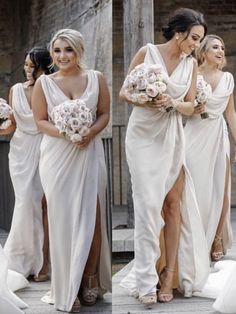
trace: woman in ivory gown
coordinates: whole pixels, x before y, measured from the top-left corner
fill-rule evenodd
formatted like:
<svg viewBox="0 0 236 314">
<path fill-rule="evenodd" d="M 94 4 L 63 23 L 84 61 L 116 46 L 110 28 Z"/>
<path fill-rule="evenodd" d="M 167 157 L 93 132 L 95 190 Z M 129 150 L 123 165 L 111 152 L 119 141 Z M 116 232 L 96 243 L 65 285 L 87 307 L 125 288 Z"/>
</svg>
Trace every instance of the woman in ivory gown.
<svg viewBox="0 0 236 314">
<path fill-rule="evenodd" d="M 100 133 L 105 127 L 109 120 L 109 94 L 106 82 L 102 74 L 93 70 L 86 70 L 83 63 L 84 49 L 83 37 L 78 31 L 70 29 L 62 29 L 55 34 L 50 43 L 50 52 L 54 62 L 60 70 L 49 76 L 41 76 L 36 83 L 33 96 L 33 111 L 39 129 L 45 134 L 41 145 L 40 168 L 40 174 L 48 205 L 50 250 L 52 273 L 51 291 L 48 303 L 54 303 L 55 308 L 59 310 L 76 312 L 80 311 L 80 301 L 78 297 L 78 292 L 82 303 L 89 305 L 95 304 L 99 293 L 111 290 L 111 268 L 107 235 L 105 206 L 106 171 L 103 147 Z M 62 135 L 50 121 L 50 117 L 53 107 L 73 99 L 82 99 L 92 111 L 94 122 L 92 126 L 79 142 L 73 143 Z"/>
<path fill-rule="evenodd" d="M 23 83 L 18 83 L 13 86 L 10 91 L 9 102 L 13 109 L 12 124 L 8 129 L 0 131 L 1 135 L 9 134 L 14 132 L 13 136 L 10 142 L 9 163 L 10 173 L 13 185 L 15 196 L 15 203 L 11 228 L 4 249 L 8 262 L 9 269 L 14 270 L 22 274 L 27 278 L 30 275 L 34 275 L 35 281 L 45 281 L 48 277 L 48 244 L 47 215 L 45 203 L 45 198 L 43 198 L 43 191 L 39 175 L 39 152 L 42 135 L 35 124 L 31 107 L 31 96 L 34 84 L 38 76 L 44 73 L 50 73 L 48 66 L 50 65 L 51 61 L 50 55 L 46 48 L 35 47 L 26 54 L 24 65 L 24 71 L 27 81 Z"/>
<path fill-rule="evenodd" d="M 205 81 L 211 85 L 212 89 L 212 96 L 207 100 L 206 105 L 202 104 L 196 107 L 194 113 L 188 120 L 185 128 L 186 144 L 186 161 L 193 180 L 200 212 L 203 221 L 204 229 L 206 234 L 209 253 L 213 261 L 219 260 L 231 245 L 232 239 L 232 233 L 230 221 L 230 146 L 226 122 L 223 115 L 224 113 L 227 121 L 235 142 L 236 142 L 236 115 L 234 107 L 233 88 L 234 90 L 234 80 L 231 73 L 221 71 L 225 64 L 225 48 L 223 40 L 219 37 L 215 35 L 206 36 L 197 52 L 197 56 L 199 65 L 199 75 L 202 75 Z M 205 110 L 208 112 L 209 118 L 202 120 L 199 114 Z"/>
<path fill-rule="evenodd" d="M 138 295 L 140 301 L 146 305 L 157 303 L 156 286 L 159 280 L 161 287 L 157 297 L 160 302 L 167 302 L 173 299 L 172 287 L 173 275 L 178 252 L 179 274 L 179 285 L 186 296 L 191 296 L 193 291 L 200 289 L 207 278 L 209 262 L 204 234 L 196 202 L 193 185 L 185 164 L 185 142 L 182 121 L 182 114 L 191 115 L 193 111 L 197 70 L 197 64 L 191 56 L 194 49 L 198 47 L 206 32 L 206 26 L 202 14 L 190 9 L 183 8 L 176 11 L 170 19 L 167 26 L 163 27 L 163 34 L 167 42 L 159 45 L 148 44 L 137 52 L 129 68 L 129 72 L 136 66 L 141 63 L 162 65 L 168 77 L 167 92 L 158 100 L 148 102 L 143 106 L 134 103 L 133 110 L 129 120 L 126 138 L 126 152 L 132 183 L 135 219 L 135 259 L 133 268 L 126 278 L 121 282 L 122 286 L 128 288 L 132 294 Z M 160 256 L 159 238 L 163 225 L 164 229 L 166 258 L 166 266 L 158 277 L 155 266 Z M 124 84 L 119 95 L 124 101 L 131 102 L 125 95 Z M 162 109 L 173 106 L 174 110 L 168 112 Z M 164 222 L 162 216 L 162 209 L 164 216 Z"/>
</svg>

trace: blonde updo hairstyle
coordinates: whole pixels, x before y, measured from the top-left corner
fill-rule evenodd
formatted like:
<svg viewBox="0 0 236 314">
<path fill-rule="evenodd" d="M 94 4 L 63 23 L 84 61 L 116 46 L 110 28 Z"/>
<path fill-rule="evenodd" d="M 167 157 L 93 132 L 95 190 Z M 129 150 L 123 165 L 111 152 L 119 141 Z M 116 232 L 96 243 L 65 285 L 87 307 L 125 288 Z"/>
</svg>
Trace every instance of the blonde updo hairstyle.
<svg viewBox="0 0 236 314">
<path fill-rule="evenodd" d="M 225 50 L 225 45 L 223 39 L 220 37 L 216 35 L 207 35 L 203 40 L 200 45 L 200 46 L 196 51 L 196 57 L 198 62 L 198 66 L 200 66 L 204 63 L 205 59 L 205 55 L 209 48 L 211 42 L 215 39 L 219 40 L 224 48 Z M 223 69 L 226 65 L 226 59 L 225 56 L 223 61 L 219 66 L 218 64 L 218 69 Z"/>
<path fill-rule="evenodd" d="M 84 50 L 85 52 L 84 45 L 84 39 L 81 33 L 78 31 L 71 29 L 62 29 L 57 32 L 54 35 L 49 44 L 49 48 L 50 54 L 53 60 L 54 51 L 53 51 L 55 40 L 60 39 L 66 41 L 71 47 L 75 53 L 77 58 L 77 64 L 80 69 L 82 69 L 86 67 L 84 60 Z M 53 61 L 51 66 L 54 66 L 54 59 Z"/>
</svg>

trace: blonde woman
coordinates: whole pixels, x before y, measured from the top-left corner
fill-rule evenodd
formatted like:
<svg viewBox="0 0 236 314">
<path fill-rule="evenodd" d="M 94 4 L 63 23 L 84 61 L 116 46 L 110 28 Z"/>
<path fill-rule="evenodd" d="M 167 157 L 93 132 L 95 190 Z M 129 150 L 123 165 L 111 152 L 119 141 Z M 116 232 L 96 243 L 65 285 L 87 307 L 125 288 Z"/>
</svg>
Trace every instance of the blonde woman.
<svg viewBox="0 0 236 314">
<path fill-rule="evenodd" d="M 212 95 L 205 104 L 201 104 L 195 108 L 195 112 L 188 120 L 185 128 L 186 142 L 186 155 L 187 165 L 191 173 L 195 187 L 197 199 L 208 243 L 208 250 L 212 260 L 216 261 L 222 258 L 226 251 L 230 247 L 232 240 L 232 232 L 230 222 L 230 149 L 228 133 L 225 117 L 236 143 L 236 117 L 233 94 L 234 86 L 234 80 L 232 74 L 222 70 L 226 63 L 225 54 L 225 46 L 223 40 L 219 36 L 213 35 L 206 36 L 197 52 L 197 57 L 199 65 L 199 74 L 203 76 L 204 80 L 212 86 Z M 205 119 L 201 119 L 200 114 L 206 110 L 210 118 Z"/>
<path fill-rule="evenodd" d="M 53 303 L 56 309 L 69 312 L 80 312 L 80 301 L 87 305 L 94 305 L 99 294 L 111 289 L 111 283 L 109 249 L 107 237 L 105 206 L 106 171 L 103 147 L 100 132 L 105 128 L 109 120 L 109 107 L 110 99 L 107 84 L 102 74 L 93 70 L 87 70 L 84 65 L 84 41 L 80 32 L 70 29 L 62 29 L 55 34 L 50 43 L 50 53 L 59 70 L 50 76 L 41 76 L 36 83 L 33 96 L 33 110 L 36 122 L 41 132 L 45 134 L 41 145 L 40 168 L 40 174 L 48 205 L 50 249 L 52 272 L 52 280 L 50 297 L 48 302 Z M 74 143 L 62 135 L 50 120 L 53 107 L 73 99 L 82 99 L 92 112 L 94 123 L 80 141 Z M 78 297 L 79 290 L 81 291 L 79 301 Z"/>
</svg>

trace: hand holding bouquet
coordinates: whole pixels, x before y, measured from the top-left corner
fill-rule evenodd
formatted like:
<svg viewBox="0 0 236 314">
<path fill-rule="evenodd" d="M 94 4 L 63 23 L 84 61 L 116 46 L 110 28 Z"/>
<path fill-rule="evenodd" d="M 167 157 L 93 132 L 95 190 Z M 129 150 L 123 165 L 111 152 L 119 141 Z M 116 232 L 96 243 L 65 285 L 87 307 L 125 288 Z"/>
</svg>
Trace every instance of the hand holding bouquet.
<svg viewBox="0 0 236 314">
<path fill-rule="evenodd" d="M 0 98 L 0 129 L 5 129 L 9 128 L 12 123 L 10 119 L 9 119 L 11 115 L 13 112 L 12 108 L 10 107 L 4 99 Z"/>
<path fill-rule="evenodd" d="M 211 97 L 212 93 L 212 89 L 210 85 L 204 79 L 202 75 L 198 75 L 197 78 L 197 86 L 195 102 L 195 106 L 200 105 L 198 104 L 204 103 Z M 208 118 L 209 116 L 207 112 L 203 112 L 202 114 L 201 112 L 201 118 L 204 119 Z"/>
<path fill-rule="evenodd" d="M 92 114 L 90 110 L 86 105 L 84 101 L 79 99 L 74 100 L 70 100 L 66 101 L 59 105 L 54 107 L 51 113 L 51 118 L 56 127 L 60 133 L 66 136 L 74 143 L 82 140 L 83 135 L 86 135 L 93 122 Z"/>
<path fill-rule="evenodd" d="M 166 91 L 167 87 L 167 76 L 162 66 L 159 64 L 148 65 L 144 63 L 136 66 L 130 73 L 126 78 L 124 84 L 125 94 L 128 99 L 134 103 L 137 103 L 142 105 L 150 101 L 157 99 Z M 165 111 L 169 111 L 171 110 L 168 106 Z"/>
</svg>

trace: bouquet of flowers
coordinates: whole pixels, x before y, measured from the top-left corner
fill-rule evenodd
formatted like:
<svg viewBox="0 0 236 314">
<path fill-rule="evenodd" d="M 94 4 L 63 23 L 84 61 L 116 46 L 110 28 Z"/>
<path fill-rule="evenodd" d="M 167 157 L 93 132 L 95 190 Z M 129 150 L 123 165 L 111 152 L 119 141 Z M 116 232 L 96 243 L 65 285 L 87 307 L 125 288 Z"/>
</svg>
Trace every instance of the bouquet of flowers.
<svg viewBox="0 0 236 314">
<path fill-rule="evenodd" d="M 198 75 L 197 78 L 197 88 L 196 93 L 195 104 L 196 106 L 200 104 L 201 103 L 205 102 L 211 97 L 212 93 L 212 89 L 210 85 L 204 79 L 202 75 Z M 201 118 L 204 119 L 209 118 L 209 116 L 207 112 L 203 112 L 202 114 L 201 112 Z"/>
<path fill-rule="evenodd" d="M 84 101 L 79 99 L 74 100 L 68 100 L 59 105 L 54 107 L 51 113 L 51 119 L 55 125 L 59 132 L 68 137 L 72 142 L 76 142 L 81 140 L 83 135 L 87 132 L 88 128 L 90 128 L 93 122 L 93 117 L 90 109 L 86 105 Z"/>
<path fill-rule="evenodd" d="M 0 129 L 6 129 L 12 124 L 10 119 L 10 116 L 13 112 L 12 108 L 10 107 L 4 99 L 0 98 Z"/>
<path fill-rule="evenodd" d="M 135 103 L 141 104 L 141 105 L 149 101 L 156 99 L 162 95 L 166 91 L 167 87 L 167 76 L 162 66 L 159 64 L 148 65 L 144 63 L 136 66 L 130 73 L 126 78 L 124 84 L 125 94 L 127 98 L 131 101 Z M 165 111 L 169 111 L 173 108 L 168 107 Z"/>
</svg>

